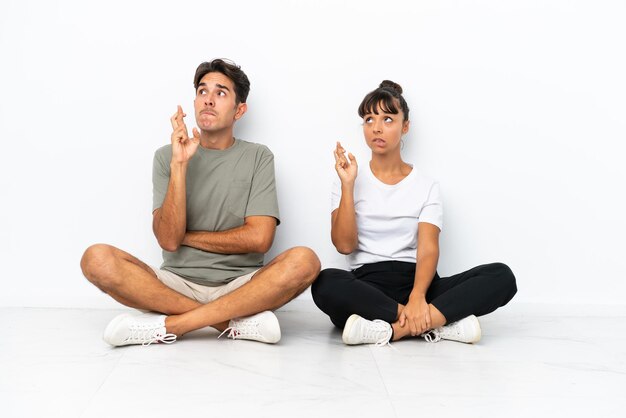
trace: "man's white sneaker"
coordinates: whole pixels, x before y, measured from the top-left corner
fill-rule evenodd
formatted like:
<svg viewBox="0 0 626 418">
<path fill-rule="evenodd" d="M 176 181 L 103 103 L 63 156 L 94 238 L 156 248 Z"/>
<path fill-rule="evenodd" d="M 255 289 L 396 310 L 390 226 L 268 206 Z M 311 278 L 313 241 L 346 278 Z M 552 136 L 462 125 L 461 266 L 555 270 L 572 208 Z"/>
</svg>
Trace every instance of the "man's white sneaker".
<svg viewBox="0 0 626 418">
<path fill-rule="evenodd" d="M 426 341 L 434 343 L 444 339 L 446 340 L 457 341 L 465 343 L 473 343 L 478 342 L 481 338 L 481 329 L 480 324 L 476 316 L 470 314 L 470 316 L 442 327 L 431 330 L 423 334 L 422 335 Z"/>
<path fill-rule="evenodd" d="M 374 344 L 381 346 L 389 343 L 392 335 L 392 329 L 390 324 L 382 320 L 367 320 L 354 313 L 347 320 L 343 330 L 342 339 L 344 343 L 348 345 L 367 344 Z"/>
<path fill-rule="evenodd" d="M 251 316 L 231 319 L 229 323 L 229 327 L 225 329 L 219 337 L 228 332 L 227 337 L 234 339 L 244 339 L 257 341 L 267 343 L 277 343 L 281 337 L 281 332 L 278 320 L 274 313 L 270 311 L 265 311 Z"/>
<path fill-rule="evenodd" d="M 165 324 L 165 315 L 150 313 L 135 315 L 126 313 L 119 315 L 112 320 L 105 329 L 103 337 L 104 341 L 113 346 L 121 346 L 135 344 L 149 345 L 153 343 L 160 342 L 169 344 L 176 341 L 176 335 L 166 333 Z"/>
</svg>

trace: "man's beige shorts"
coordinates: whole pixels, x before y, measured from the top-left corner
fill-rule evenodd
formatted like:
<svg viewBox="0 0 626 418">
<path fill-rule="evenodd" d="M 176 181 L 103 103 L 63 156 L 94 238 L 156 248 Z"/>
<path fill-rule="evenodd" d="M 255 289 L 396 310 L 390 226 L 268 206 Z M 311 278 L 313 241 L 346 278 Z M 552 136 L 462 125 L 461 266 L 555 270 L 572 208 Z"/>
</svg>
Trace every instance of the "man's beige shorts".
<svg viewBox="0 0 626 418">
<path fill-rule="evenodd" d="M 245 275 L 236 278 L 230 282 L 221 286 L 213 287 L 200 285 L 187 280 L 169 271 L 150 266 L 160 281 L 173 290 L 199 302 L 205 304 L 214 300 L 233 291 L 247 283 L 259 270 L 254 271 Z"/>
</svg>

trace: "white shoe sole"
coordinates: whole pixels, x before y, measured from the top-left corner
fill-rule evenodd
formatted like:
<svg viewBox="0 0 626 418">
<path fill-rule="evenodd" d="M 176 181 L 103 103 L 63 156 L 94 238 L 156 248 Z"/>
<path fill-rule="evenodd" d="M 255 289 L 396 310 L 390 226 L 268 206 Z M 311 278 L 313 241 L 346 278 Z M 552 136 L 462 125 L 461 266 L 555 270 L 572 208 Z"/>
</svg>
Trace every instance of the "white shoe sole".
<svg viewBox="0 0 626 418">
<path fill-rule="evenodd" d="M 466 342 L 469 343 L 474 343 L 479 342 L 482 336 L 482 332 L 480 324 L 476 316 L 472 315 L 469 317 L 471 320 L 471 324 L 472 325 L 468 324 L 474 331 L 471 335 L 475 335 L 474 339 L 470 341 Z"/>
<path fill-rule="evenodd" d="M 125 344 L 118 344 L 113 341 L 114 333 L 118 326 L 120 322 L 124 320 L 127 317 L 132 315 L 128 313 L 124 313 L 120 314 L 110 321 L 105 330 L 103 334 L 103 340 L 107 343 L 113 346 L 121 346 Z"/>
<path fill-rule="evenodd" d="M 356 314 L 352 314 L 345 323 L 342 335 L 342 339 L 345 345 L 356 345 L 361 343 L 355 342 L 357 343 L 350 341 L 349 337 L 350 331 L 355 322 L 359 320 L 361 318 L 360 316 Z"/>
<path fill-rule="evenodd" d="M 278 319 L 274 313 L 270 311 L 266 311 L 261 314 L 268 319 L 265 320 L 272 323 L 273 332 L 268 336 L 271 337 L 260 342 L 271 344 L 279 343 L 281 336 L 280 324 Z"/>
</svg>

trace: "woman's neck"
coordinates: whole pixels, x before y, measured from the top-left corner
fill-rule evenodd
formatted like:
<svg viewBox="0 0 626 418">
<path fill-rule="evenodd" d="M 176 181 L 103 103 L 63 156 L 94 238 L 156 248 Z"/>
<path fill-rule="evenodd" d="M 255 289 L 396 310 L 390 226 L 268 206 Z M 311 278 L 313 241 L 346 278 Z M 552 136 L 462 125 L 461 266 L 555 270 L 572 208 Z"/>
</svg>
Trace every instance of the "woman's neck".
<svg viewBox="0 0 626 418">
<path fill-rule="evenodd" d="M 375 177 L 379 179 L 382 182 L 388 184 L 396 184 L 407 176 L 412 171 L 412 167 L 408 164 L 404 162 L 399 154 L 395 155 L 383 155 L 373 154 L 370 163 L 370 168 Z"/>
</svg>

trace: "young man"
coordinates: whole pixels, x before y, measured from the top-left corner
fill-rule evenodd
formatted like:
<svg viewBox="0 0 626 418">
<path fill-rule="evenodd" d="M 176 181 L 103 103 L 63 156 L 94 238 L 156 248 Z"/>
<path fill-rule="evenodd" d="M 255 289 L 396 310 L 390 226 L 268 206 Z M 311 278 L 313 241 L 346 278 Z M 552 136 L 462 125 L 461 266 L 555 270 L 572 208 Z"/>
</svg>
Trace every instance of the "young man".
<svg viewBox="0 0 626 418">
<path fill-rule="evenodd" d="M 263 267 L 263 255 L 271 247 L 279 217 L 274 175 L 273 154 L 264 146 L 233 138 L 233 124 L 245 114 L 250 82 L 240 66 L 218 59 L 200 64 L 193 79 L 196 92 L 194 107 L 197 126 L 190 137 L 184 119 L 186 115 L 180 106 L 171 119 L 173 130 L 171 144 L 156 150 L 153 167 L 153 231 L 163 251 L 164 262 L 160 269 L 149 266 L 126 252 L 106 244 L 96 244 L 86 250 L 81 261 L 82 272 L 89 281 L 124 305 L 158 313 L 122 314 L 111 320 L 104 333 L 104 340 L 114 346 L 160 342 L 170 343 L 189 331 L 211 326 L 236 339 L 248 339 L 271 343 L 279 341 L 281 335 L 278 321 L 271 311 L 285 304 L 306 289 L 319 273 L 320 263 L 313 251 L 304 247 L 291 248 Z"/>
</svg>

